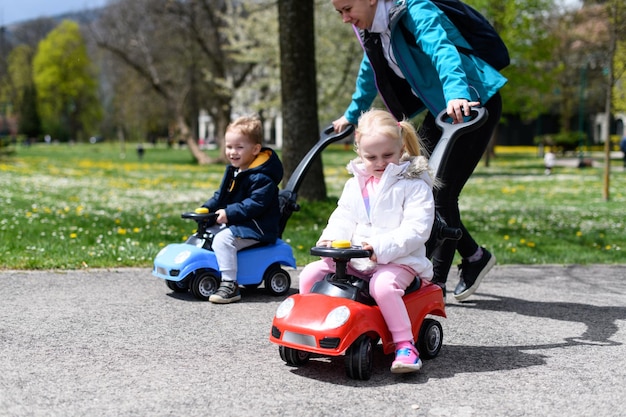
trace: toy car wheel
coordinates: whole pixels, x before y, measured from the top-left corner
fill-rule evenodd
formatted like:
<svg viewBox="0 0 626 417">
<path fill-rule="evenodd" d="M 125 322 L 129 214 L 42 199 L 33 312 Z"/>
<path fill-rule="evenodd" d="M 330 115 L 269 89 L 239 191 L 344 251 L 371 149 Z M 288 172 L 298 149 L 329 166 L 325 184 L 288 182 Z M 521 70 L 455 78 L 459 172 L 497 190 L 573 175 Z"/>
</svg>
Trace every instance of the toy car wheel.
<svg viewBox="0 0 626 417">
<path fill-rule="evenodd" d="M 310 356 L 309 352 L 299 350 L 283 346 L 279 346 L 279 351 L 281 359 L 289 365 L 294 366 L 298 366 L 306 364 L 309 360 Z"/>
<path fill-rule="evenodd" d="M 288 272 L 283 269 L 277 265 L 272 265 L 265 273 L 264 277 L 264 281 L 265 287 L 272 295 L 279 296 L 285 295 L 289 291 L 291 284 L 291 278 Z"/>
<path fill-rule="evenodd" d="M 436 320 L 427 318 L 424 321 L 420 329 L 417 346 L 421 358 L 426 359 L 430 359 L 437 356 L 442 346 L 443 340 L 443 333 L 441 324 Z"/>
<path fill-rule="evenodd" d="M 182 281 L 177 281 L 165 280 L 166 284 L 168 288 L 176 293 L 181 293 L 186 292 L 188 291 L 188 287 L 186 283 Z"/>
<path fill-rule="evenodd" d="M 373 360 L 373 341 L 368 335 L 362 335 L 347 349 L 345 356 L 345 367 L 348 377 L 353 379 L 366 380 L 370 379 L 371 375 Z"/>
<path fill-rule="evenodd" d="M 192 293 L 196 298 L 200 300 L 207 301 L 212 294 L 216 292 L 220 284 L 220 280 L 214 272 L 207 271 L 197 273 L 190 283 L 190 289 Z"/>
</svg>

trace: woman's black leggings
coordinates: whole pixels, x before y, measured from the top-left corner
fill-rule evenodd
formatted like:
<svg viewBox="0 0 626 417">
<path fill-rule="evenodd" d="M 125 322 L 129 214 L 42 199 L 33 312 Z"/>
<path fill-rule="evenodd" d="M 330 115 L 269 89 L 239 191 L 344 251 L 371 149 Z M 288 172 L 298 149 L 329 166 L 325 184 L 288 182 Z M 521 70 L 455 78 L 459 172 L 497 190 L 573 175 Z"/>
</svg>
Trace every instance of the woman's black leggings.
<svg viewBox="0 0 626 417">
<path fill-rule="evenodd" d="M 432 261 L 434 268 L 434 282 L 445 283 L 454 258 L 455 250 L 464 258 L 472 256 L 479 247 L 461 221 L 458 200 L 461 191 L 482 157 L 488 145 L 493 132 L 499 122 L 502 110 L 502 101 L 499 92 L 483 105 L 490 112 L 487 122 L 477 130 L 465 134 L 457 139 L 453 147 L 445 169 L 440 178 L 442 184 L 440 188 L 435 191 L 435 207 L 448 226 L 461 228 L 463 235 L 459 241 L 447 240 L 433 251 Z M 419 134 L 429 154 L 431 153 L 441 137 L 441 132 L 435 123 L 435 116 L 428 112 L 419 130 Z"/>
</svg>

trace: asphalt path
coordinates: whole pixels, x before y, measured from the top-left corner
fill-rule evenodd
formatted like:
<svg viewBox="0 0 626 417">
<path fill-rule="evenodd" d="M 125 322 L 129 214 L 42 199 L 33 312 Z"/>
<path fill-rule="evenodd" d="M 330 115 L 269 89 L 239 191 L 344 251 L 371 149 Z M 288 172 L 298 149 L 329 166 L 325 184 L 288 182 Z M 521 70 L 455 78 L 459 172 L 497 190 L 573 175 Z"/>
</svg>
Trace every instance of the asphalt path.
<svg viewBox="0 0 626 417">
<path fill-rule="evenodd" d="M 314 358 L 305 366 L 296 368 L 286 365 L 268 339 L 273 313 L 281 300 L 260 289 L 244 292 L 241 303 L 217 305 L 172 293 L 146 269 L 59 271 L 0 271 L 0 416 L 446 416 L 462 417 L 505 416 L 625 416 L 626 368 L 626 265 L 608 266 L 496 266 L 485 279 L 477 294 L 461 304 L 449 296 L 443 323 L 444 343 L 438 358 L 427 361 L 419 374 L 395 375 L 388 371 L 393 358 L 376 351 L 373 375 L 368 382 L 347 379 L 342 358 Z M 293 271 L 292 293 L 297 289 L 297 271 Z"/>
</svg>

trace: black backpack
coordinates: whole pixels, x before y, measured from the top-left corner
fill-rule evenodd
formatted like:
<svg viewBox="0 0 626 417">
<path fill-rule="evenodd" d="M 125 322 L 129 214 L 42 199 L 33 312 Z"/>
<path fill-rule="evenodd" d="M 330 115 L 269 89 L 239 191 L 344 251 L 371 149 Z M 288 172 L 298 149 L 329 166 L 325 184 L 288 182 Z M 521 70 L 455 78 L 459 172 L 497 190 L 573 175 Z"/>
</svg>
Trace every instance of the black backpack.
<svg viewBox="0 0 626 417">
<path fill-rule="evenodd" d="M 457 46 L 457 48 L 461 53 L 468 54 L 474 54 L 486 62 L 498 71 L 504 68 L 510 64 L 510 59 L 507 47 L 496 31 L 486 18 L 480 13 L 470 6 L 459 0 L 431 0 L 450 20 L 457 28 L 473 49 L 471 50 Z M 400 25 L 405 37 L 410 44 L 415 44 L 415 37 L 404 25 Z"/>
</svg>

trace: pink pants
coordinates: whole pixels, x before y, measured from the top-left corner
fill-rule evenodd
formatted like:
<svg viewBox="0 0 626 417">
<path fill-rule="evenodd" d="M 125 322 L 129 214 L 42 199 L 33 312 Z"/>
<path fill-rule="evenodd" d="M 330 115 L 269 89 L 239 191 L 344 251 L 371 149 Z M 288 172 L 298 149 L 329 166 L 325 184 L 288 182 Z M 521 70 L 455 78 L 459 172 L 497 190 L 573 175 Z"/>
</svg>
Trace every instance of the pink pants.
<svg viewBox="0 0 626 417">
<path fill-rule="evenodd" d="M 394 343 L 406 341 L 413 342 L 413 337 L 410 320 L 402 298 L 405 290 L 412 282 L 416 274 L 412 269 L 406 266 L 395 264 L 378 265 L 372 274 L 368 275 L 354 269 L 348 264 L 347 273 L 368 280 L 370 293 L 378 305 L 392 336 Z M 299 284 L 300 294 L 309 293 L 315 283 L 322 280 L 327 273 L 335 272 L 335 262 L 330 258 L 323 258 L 305 266 L 299 276 Z"/>
</svg>

